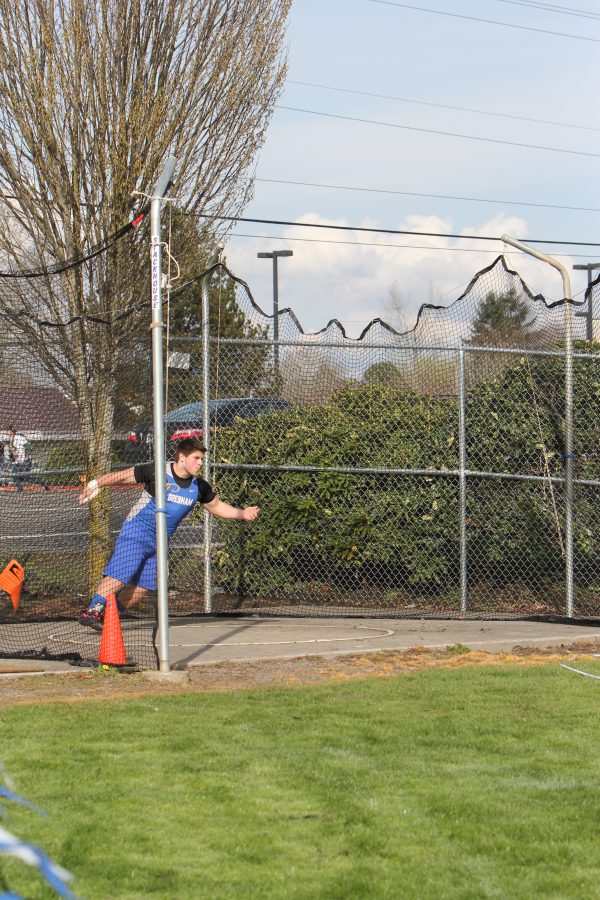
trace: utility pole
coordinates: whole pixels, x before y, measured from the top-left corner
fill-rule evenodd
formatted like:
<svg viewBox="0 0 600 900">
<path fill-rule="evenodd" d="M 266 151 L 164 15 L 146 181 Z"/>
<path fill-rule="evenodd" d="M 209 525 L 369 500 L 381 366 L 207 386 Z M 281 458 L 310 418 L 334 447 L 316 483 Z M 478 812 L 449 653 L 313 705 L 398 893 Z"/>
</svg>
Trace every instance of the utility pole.
<svg viewBox="0 0 600 900">
<path fill-rule="evenodd" d="M 268 258 L 273 260 L 273 336 L 274 368 L 275 374 L 279 375 L 279 323 L 278 319 L 279 307 L 278 282 L 278 257 L 289 257 L 293 256 L 293 250 L 277 250 L 270 252 L 261 252 L 257 253 L 257 258 Z"/>
<path fill-rule="evenodd" d="M 586 318 L 586 340 L 591 343 L 593 340 L 593 310 L 592 293 L 589 289 L 587 307 L 585 311 L 575 312 L 575 316 Z M 574 265 L 573 270 L 586 270 L 588 274 L 588 290 L 593 280 L 592 272 L 600 268 L 600 263 L 590 263 L 588 264 Z"/>
</svg>

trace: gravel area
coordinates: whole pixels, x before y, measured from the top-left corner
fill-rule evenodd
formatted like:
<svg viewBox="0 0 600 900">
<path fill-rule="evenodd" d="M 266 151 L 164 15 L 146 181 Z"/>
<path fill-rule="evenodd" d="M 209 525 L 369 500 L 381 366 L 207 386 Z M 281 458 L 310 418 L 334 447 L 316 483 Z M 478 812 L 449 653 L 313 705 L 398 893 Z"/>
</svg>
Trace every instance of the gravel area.
<svg viewBox="0 0 600 900">
<path fill-rule="evenodd" d="M 330 681 L 342 682 L 358 678 L 410 675 L 431 667 L 451 668 L 487 665 L 532 665 L 569 663 L 576 666 L 594 660 L 600 649 L 600 641 L 579 641 L 572 644 L 547 648 L 517 647 L 510 653 L 474 652 L 459 644 L 440 650 L 416 646 L 409 649 L 339 655 L 334 657 L 302 656 L 293 658 L 236 662 L 221 662 L 194 667 L 188 671 L 189 679 L 183 683 L 157 679 L 148 680 L 143 673 L 121 673 L 113 669 L 74 670 L 73 673 L 39 674 L 27 673 L 27 662 L 22 663 L 24 672 L 17 674 L 0 660 L 0 707 L 19 704 L 89 701 L 115 701 L 137 697 L 252 689 L 265 689 L 284 686 L 299 686 Z"/>
</svg>

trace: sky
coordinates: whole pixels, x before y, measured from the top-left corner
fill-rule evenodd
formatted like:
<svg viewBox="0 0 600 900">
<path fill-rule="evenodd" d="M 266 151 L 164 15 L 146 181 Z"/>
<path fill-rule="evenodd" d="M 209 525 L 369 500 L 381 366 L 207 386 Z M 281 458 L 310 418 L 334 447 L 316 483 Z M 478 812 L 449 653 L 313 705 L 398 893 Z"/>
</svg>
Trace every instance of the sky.
<svg viewBox="0 0 600 900">
<path fill-rule="evenodd" d="M 588 273 L 572 270 L 573 265 L 600 261 L 600 127 L 593 103 L 599 76 L 600 14 L 588 0 L 564 7 L 535 0 L 426 0 L 423 6 L 379 0 L 294 0 L 287 33 L 288 75 L 256 163 L 254 196 L 243 217 L 293 222 L 288 226 L 241 222 L 230 232 L 224 251 L 229 268 L 248 283 L 257 302 L 266 311 L 272 311 L 272 261 L 257 258 L 257 253 L 292 249 L 293 257 L 279 260 L 279 307 L 291 306 L 305 331 L 316 332 L 336 317 L 353 338 L 377 316 L 402 329 L 412 326 L 418 307 L 426 301 L 447 305 L 459 296 L 475 274 L 506 249 L 508 262 L 534 291 L 553 301 L 563 295 L 558 271 L 501 243 L 301 227 L 300 222 L 460 235 L 511 236 L 548 242 L 532 246 L 559 259 L 571 272 L 573 296 L 584 290 Z M 560 246 L 549 241 L 597 242 L 598 246 Z"/>
</svg>

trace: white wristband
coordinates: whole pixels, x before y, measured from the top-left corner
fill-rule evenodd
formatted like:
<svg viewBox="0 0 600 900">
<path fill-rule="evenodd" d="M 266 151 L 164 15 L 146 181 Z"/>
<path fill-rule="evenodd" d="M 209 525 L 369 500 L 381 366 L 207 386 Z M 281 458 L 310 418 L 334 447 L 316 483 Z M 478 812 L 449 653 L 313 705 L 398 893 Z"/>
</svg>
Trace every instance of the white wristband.
<svg viewBox="0 0 600 900">
<path fill-rule="evenodd" d="M 94 499 L 98 495 L 100 491 L 100 486 L 95 478 L 87 483 L 86 489 L 90 494 L 84 498 L 83 502 L 86 503 Z"/>
</svg>

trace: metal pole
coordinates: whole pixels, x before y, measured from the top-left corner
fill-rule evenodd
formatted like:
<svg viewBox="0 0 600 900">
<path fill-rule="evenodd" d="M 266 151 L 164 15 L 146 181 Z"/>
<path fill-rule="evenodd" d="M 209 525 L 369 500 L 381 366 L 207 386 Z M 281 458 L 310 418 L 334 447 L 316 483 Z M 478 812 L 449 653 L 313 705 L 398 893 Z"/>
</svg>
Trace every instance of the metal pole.
<svg viewBox="0 0 600 900">
<path fill-rule="evenodd" d="M 460 517 L 459 523 L 460 533 L 460 588 L 461 592 L 460 611 L 463 615 L 467 612 L 468 604 L 468 562 L 467 529 L 466 525 L 467 511 L 466 438 L 466 398 L 465 375 L 465 350 L 461 348 L 458 352 L 459 361 L 458 372 L 459 411 L 459 495 Z"/>
<path fill-rule="evenodd" d="M 211 399 L 210 380 L 210 284 L 212 273 L 208 273 L 202 280 L 202 318 L 203 366 L 203 441 L 206 451 L 203 463 L 203 472 L 205 480 L 209 481 L 211 462 L 210 406 Z M 204 508 L 203 513 L 204 539 L 204 604 L 206 613 L 210 613 L 212 609 L 211 545 L 212 539 L 212 518 L 209 512 Z M 214 251 L 209 264 L 209 269 L 218 263 L 224 246 L 220 244 Z"/>
<path fill-rule="evenodd" d="M 158 642 L 159 670 L 163 672 L 170 672 L 169 649 L 168 594 L 168 544 L 165 502 L 165 471 L 163 352 L 162 276 L 161 269 L 162 246 L 161 237 L 161 202 L 171 183 L 177 162 L 176 157 L 169 157 L 155 187 L 151 203 L 150 219 L 151 235 L 152 355 L 153 387 L 153 420 L 156 520 Z"/>
<path fill-rule="evenodd" d="M 273 329 L 274 351 L 274 370 L 276 377 L 279 372 L 279 318 L 278 275 L 278 256 L 275 252 L 273 255 Z"/>
<path fill-rule="evenodd" d="M 320 466 L 249 464 L 214 463 L 212 468 L 228 471 L 296 472 L 313 473 L 375 475 L 393 475 L 425 477 L 455 478 L 460 476 L 460 469 L 441 469 L 394 468 L 338 466 Z M 564 484 L 565 479 L 561 477 L 542 475 L 530 475 L 465 469 L 465 476 L 481 479 L 520 481 L 543 484 L 550 482 L 557 484 Z M 594 479 L 580 479 L 574 478 L 574 484 L 591 487 L 600 487 L 600 480 Z"/>
<path fill-rule="evenodd" d="M 261 252 L 257 253 L 257 258 L 263 258 L 272 259 L 273 285 L 273 362 L 274 372 L 277 377 L 279 370 L 279 349 L 280 345 L 279 338 L 279 320 L 278 316 L 279 312 L 278 279 L 278 257 L 289 257 L 293 256 L 293 251 L 289 250 L 277 250 L 270 252 Z"/>
<path fill-rule="evenodd" d="M 469 352 L 484 354 L 515 355 L 523 358 L 523 349 L 500 347 L 469 345 Z M 394 348 L 403 353 L 422 351 L 429 353 L 436 351 L 447 353 L 461 348 L 448 345 L 416 345 Z M 301 343 L 303 348 L 349 349 L 349 342 L 354 339 L 347 339 L 346 342 L 341 341 L 323 341 L 307 339 Z M 266 346 L 272 344 L 272 339 L 221 338 L 219 343 L 223 345 L 256 346 Z M 564 351 L 556 350 L 533 350 L 527 349 L 527 355 L 533 357 L 565 357 Z M 360 343 L 360 350 L 389 350 L 393 345 L 389 343 Z M 600 353 L 582 352 L 573 352 L 573 357 L 594 360 L 600 359 Z M 298 345 L 298 340 L 290 340 L 279 340 L 279 346 L 293 347 Z M 201 338 L 191 336 L 186 338 L 186 343 L 201 342 Z"/>
<path fill-rule="evenodd" d="M 591 344 L 593 340 L 593 300 L 592 293 L 590 289 L 593 279 L 593 271 L 600 268 L 600 263 L 589 263 L 591 264 L 576 265 L 572 266 L 574 270 L 586 270 L 588 274 L 588 298 L 587 307 L 585 311 L 575 313 L 575 317 L 582 317 L 586 319 L 586 341 Z"/>
<path fill-rule="evenodd" d="M 502 241 L 549 264 L 559 271 L 562 278 L 565 303 L 565 458 L 564 463 L 565 485 L 565 558 L 566 592 L 566 616 L 572 619 L 574 612 L 574 558 L 573 535 L 574 475 L 573 456 L 573 348 L 572 344 L 573 320 L 570 279 L 566 268 L 553 258 L 542 253 L 505 234 L 501 236 Z"/>
</svg>

